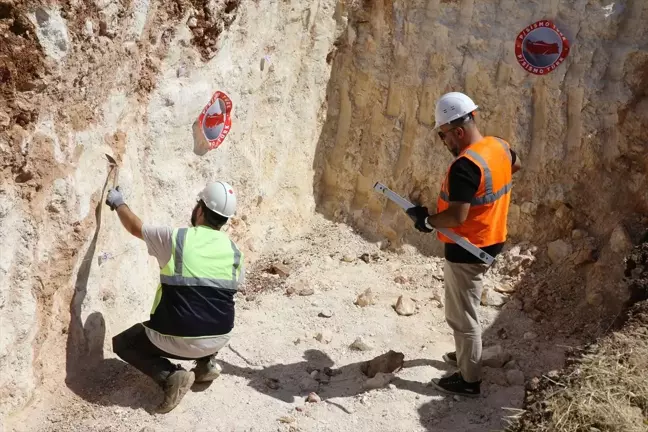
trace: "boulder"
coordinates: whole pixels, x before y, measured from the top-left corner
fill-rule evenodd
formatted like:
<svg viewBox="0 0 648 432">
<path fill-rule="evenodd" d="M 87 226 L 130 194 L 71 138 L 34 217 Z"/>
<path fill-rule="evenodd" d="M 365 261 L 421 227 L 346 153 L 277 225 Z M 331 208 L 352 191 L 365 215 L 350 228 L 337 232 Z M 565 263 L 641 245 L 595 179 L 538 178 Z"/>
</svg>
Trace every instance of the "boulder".
<svg viewBox="0 0 648 432">
<path fill-rule="evenodd" d="M 510 354 L 504 351 L 501 345 L 495 345 L 483 349 L 482 354 L 482 365 L 495 368 L 500 368 L 504 366 L 511 358 Z"/>
</svg>

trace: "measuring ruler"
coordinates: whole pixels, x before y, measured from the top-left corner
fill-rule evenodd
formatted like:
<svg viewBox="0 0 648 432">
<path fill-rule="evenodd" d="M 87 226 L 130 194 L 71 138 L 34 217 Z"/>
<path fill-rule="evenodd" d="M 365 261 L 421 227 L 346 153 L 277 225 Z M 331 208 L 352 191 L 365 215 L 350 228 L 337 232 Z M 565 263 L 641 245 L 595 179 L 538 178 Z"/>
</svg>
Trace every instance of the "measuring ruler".
<svg viewBox="0 0 648 432">
<path fill-rule="evenodd" d="M 442 228 L 434 228 L 439 232 L 449 238 L 457 244 L 489 266 L 493 263 L 494 257 L 484 251 L 467 240 L 448 229 Z M 374 190 L 382 194 L 395 203 L 405 211 L 416 206 L 410 202 L 379 182 L 374 184 Z"/>
</svg>

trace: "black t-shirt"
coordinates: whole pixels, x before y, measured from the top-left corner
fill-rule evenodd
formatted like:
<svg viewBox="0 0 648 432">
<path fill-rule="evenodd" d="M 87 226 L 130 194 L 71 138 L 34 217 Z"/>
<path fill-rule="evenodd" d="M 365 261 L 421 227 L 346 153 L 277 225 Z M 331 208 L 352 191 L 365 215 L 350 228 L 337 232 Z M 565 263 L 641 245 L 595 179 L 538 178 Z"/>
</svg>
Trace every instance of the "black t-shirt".
<svg viewBox="0 0 648 432">
<path fill-rule="evenodd" d="M 448 177 L 448 183 L 449 201 L 470 202 L 476 193 L 481 181 L 481 171 L 479 167 L 469 159 L 464 157 L 460 157 L 451 165 Z M 451 243 L 445 243 L 445 259 L 451 262 L 460 263 L 481 263 L 482 261 L 457 244 Z M 482 250 L 494 257 L 498 255 L 503 249 L 504 243 L 498 243 L 493 245 L 482 247 Z M 511 148 L 512 164 L 514 164 L 517 157 L 515 153 Z"/>
</svg>

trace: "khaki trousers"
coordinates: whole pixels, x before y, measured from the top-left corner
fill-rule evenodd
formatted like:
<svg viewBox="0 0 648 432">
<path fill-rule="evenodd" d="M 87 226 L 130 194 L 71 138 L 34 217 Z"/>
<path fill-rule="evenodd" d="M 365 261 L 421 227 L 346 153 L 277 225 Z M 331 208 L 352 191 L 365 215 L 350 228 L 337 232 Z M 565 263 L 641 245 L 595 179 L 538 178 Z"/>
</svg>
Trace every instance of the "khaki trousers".
<svg viewBox="0 0 648 432">
<path fill-rule="evenodd" d="M 464 380 L 468 382 L 481 381 L 481 358 L 482 352 L 481 329 L 478 313 L 483 287 L 483 275 L 489 267 L 485 264 L 477 264 L 454 263 L 446 260 L 444 265 L 445 313 L 447 322 L 454 332 L 457 361 L 458 367 Z"/>
</svg>

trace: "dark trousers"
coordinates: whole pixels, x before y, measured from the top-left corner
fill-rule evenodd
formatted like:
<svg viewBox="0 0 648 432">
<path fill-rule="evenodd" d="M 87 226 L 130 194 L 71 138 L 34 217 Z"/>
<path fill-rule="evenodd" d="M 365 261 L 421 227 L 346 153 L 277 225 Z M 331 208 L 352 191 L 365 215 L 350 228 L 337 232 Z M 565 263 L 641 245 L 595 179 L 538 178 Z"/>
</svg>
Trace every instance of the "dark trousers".
<svg viewBox="0 0 648 432">
<path fill-rule="evenodd" d="M 208 361 L 212 356 L 210 356 L 200 359 L 195 359 L 180 357 L 166 352 L 158 348 L 151 342 L 146 334 L 145 328 L 142 323 L 139 323 L 113 337 L 112 341 L 113 347 L 113 352 L 124 361 L 128 363 L 157 382 L 158 384 L 163 385 L 171 373 L 180 368 L 167 359 Z"/>
</svg>

